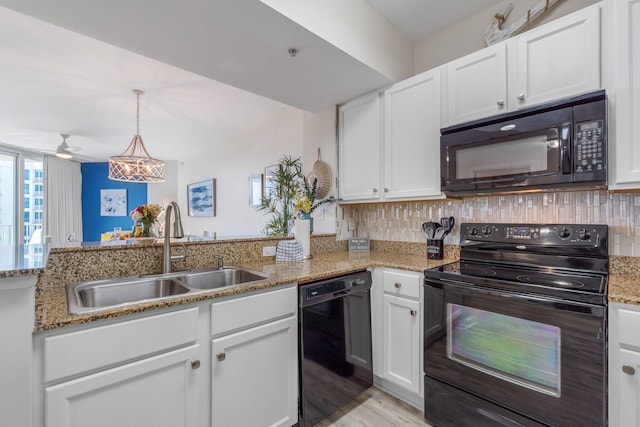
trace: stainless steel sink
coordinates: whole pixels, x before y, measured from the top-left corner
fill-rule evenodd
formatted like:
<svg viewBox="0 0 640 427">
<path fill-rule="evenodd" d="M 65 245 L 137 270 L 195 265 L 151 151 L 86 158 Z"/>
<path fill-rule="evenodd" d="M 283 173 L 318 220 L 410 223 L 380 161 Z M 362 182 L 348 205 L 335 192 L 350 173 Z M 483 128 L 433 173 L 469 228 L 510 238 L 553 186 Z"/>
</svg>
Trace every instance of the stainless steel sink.
<svg viewBox="0 0 640 427">
<path fill-rule="evenodd" d="M 67 285 L 66 290 L 69 313 L 74 314 L 80 314 L 93 312 L 145 302 L 162 300 L 186 295 L 206 292 L 213 289 L 249 283 L 267 279 L 269 276 L 258 272 L 236 267 L 226 267 L 221 269 L 186 272 L 180 272 L 143 277 L 131 277 L 75 283 Z"/>
<path fill-rule="evenodd" d="M 218 270 L 213 270 L 193 272 L 189 274 L 180 277 L 177 279 L 183 282 L 189 287 L 202 290 L 206 290 L 246 283 L 258 281 L 266 279 L 268 276 L 261 273 L 235 267 L 228 267 Z"/>
<path fill-rule="evenodd" d="M 86 282 L 76 284 L 67 288 L 67 294 L 70 312 L 80 313 L 129 304 L 152 300 L 164 299 L 188 293 L 189 289 L 174 278 L 154 277 L 156 278 L 127 278 Z"/>
</svg>

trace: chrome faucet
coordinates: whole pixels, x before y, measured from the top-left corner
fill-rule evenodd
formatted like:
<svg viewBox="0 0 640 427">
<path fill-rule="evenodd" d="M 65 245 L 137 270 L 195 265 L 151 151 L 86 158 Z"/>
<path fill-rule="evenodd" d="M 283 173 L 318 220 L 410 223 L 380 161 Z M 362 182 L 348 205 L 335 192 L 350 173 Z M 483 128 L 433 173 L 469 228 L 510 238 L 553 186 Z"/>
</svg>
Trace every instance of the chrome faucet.
<svg viewBox="0 0 640 427">
<path fill-rule="evenodd" d="M 186 246 L 185 249 L 185 254 L 172 256 L 171 254 L 170 237 L 171 239 L 170 232 L 171 214 L 173 210 L 175 210 L 174 217 L 174 238 L 180 238 L 184 237 L 183 227 L 182 227 L 180 211 L 176 202 L 170 202 L 165 211 L 164 236 L 163 254 L 162 269 L 162 273 L 171 273 L 171 263 L 177 261 L 182 261 L 186 259 Z"/>
</svg>

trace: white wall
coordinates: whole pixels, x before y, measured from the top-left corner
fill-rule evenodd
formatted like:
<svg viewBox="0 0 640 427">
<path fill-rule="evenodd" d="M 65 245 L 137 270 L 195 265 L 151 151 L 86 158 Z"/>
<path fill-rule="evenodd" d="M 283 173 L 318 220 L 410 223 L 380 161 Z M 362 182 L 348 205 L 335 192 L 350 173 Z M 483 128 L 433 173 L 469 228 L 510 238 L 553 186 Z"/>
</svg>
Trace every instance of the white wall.
<svg viewBox="0 0 640 427">
<path fill-rule="evenodd" d="M 496 12 L 510 1 L 505 0 L 451 26 L 416 44 L 414 50 L 414 65 L 416 74 L 433 68 L 486 47 L 484 40 L 484 31 L 491 22 Z M 597 0 L 561 0 L 547 12 L 532 23 L 531 29 L 598 2 Z M 503 29 L 527 13 L 528 10 L 541 0 L 518 0 L 514 5 L 513 9 L 504 23 Z"/>
<path fill-rule="evenodd" d="M 337 173 L 336 114 L 336 108 L 332 107 L 322 112 L 316 114 L 304 113 L 303 122 L 303 159 L 305 176 L 313 169 L 314 162 L 318 160 L 318 147 L 321 151 L 321 159 L 330 165 L 333 175 L 333 184 L 328 196 L 337 196 L 335 184 L 335 178 Z M 335 204 L 330 204 L 319 207 L 312 215 L 314 219 L 314 233 L 335 233 L 336 229 L 336 208 Z"/>
<path fill-rule="evenodd" d="M 167 206 L 170 201 L 177 201 L 178 195 L 178 165 L 176 160 L 169 160 L 165 162 L 165 181 L 162 183 L 153 183 L 147 184 L 147 197 L 148 203 L 159 203 L 165 206 Z"/>
<path fill-rule="evenodd" d="M 249 175 L 263 173 L 266 166 L 276 164 L 283 155 L 290 155 L 294 158 L 302 156 L 303 138 L 303 111 L 290 107 L 284 107 L 278 115 L 265 123 L 261 123 L 238 134 L 230 136 L 226 140 L 211 141 L 209 148 L 199 153 L 196 157 L 178 163 L 178 202 L 181 209 L 185 234 L 202 236 L 204 231 L 215 231 L 219 237 L 256 236 L 261 233 L 269 217 L 249 205 Z M 187 201 L 186 188 L 188 184 L 212 178 L 216 178 L 216 217 L 188 217 L 187 212 Z"/>
</svg>

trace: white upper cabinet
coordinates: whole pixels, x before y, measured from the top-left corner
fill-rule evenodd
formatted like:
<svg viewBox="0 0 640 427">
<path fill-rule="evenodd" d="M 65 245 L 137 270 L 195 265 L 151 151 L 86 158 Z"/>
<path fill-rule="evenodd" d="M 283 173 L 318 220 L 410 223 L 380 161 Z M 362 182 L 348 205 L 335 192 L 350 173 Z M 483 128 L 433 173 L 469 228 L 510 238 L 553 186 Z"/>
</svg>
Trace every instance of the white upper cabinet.
<svg viewBox="0 0 640 427">
<path fill-rule="evenodd" d="M 616 0 L 613 27 L 615 32 L 614 61 L 614 67 L 612 87 L 608 87 L 610 100 L 612 93 L 616 101 L 610 105 L 610 116 L 616 120 L 610 120 L 609 137 L 611 151 L 610 155 L 609 184 L 610 189 L 621 190 L 640 188 L 640 128 L 640 32 L 636 30 L 640 27 L 640 0 Z"/>
<path fill-rule="evenodd" d="M 600 5 L 596 4 L 519 35 L 504 42 L 496 44 L 453 61 L 444 65 L 443 80 L 443 109 L 442 126 L 445 127 L 520 109 L 601 89 Z"/>
<path fill-rule="evenodd" d="M 429 199 L 443 197 L 440 188 L 440 165 L 439 144 L 441 117 L 441 89 L 440 68 L 418 75 L 394 85 L 382 94 L 372 94 L 350 101 L 339 108 L 339 169 L 338 176 L 339 200 L 344 201 L 376 201 Z"/>
<path fill-rule="evenodd" d="M 385 162 L 383 196 L 386 200 L 411 198 L 418 199 L 442 197 L 440 186 L 440 153 L 441 91 L 440 68 L 417 75 L 397 84 L 385 91 L 384 111 L 385 135 L 384 141 L 385 151 Z"/>
<path fill-rule="evenodd" d="M 499 43 L 453 61 L 447 64 L 443 73 L 443 83 L 442 122 L 443 127 L 466 122 L 502 113 L 507 111 L 507 76 L 506 43 Z"/>
<path fill-rule="evenodd" d="M 374 93 L 353 100 L 339 107 L 339 151 L 338 182 L 339 200 L 358 200 L 377 199 L 381 193 L 382 124 L 381 117 L 382 102 L 380 93 Z"/>
<path fill-rule="evenodd" d="M 600 5 L 596 4 L 524 33 L 513 39 L 507 41 L 509 68 L 509 109 L 515 110 L 600 89 Z"/>
</svg>

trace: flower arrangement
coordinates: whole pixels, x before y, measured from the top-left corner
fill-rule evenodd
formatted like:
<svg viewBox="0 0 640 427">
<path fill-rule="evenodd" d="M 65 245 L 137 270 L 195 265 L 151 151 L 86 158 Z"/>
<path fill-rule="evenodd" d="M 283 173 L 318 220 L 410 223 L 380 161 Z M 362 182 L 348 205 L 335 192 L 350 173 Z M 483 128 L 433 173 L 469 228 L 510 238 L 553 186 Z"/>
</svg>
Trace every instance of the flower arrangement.
<svg viewBox="0 0 640 427">
<path fill-rule="evenodd" d="M 131 211 L 130 215 L 135 224 L 139 222 L 143 224 L 141 236 L 137 236 L 138 233 L 136 233 L 136 237 L 151 237 L 150 228 L 151 226 L 157 219 L 162 210 L 161 206 L 157 204 L 149 204 L 145 205 L 141 205 L 137 207 Z"/>
<path fill-rule="evenodd" d="M 317 187 L 317 178 L 314 178 L 310 186 L 308 179 L 303 176 L 303 181 L 300 190 L 296 196 L 295 201 L 294 208 L 296 212 L 296 216 L 299 218 L 310 218 L 310 214 L 316 209 L 324 204 L 333 203 L 336 199 L 332 196 L 322 200 L 316 201 Z"/>
</svg>

